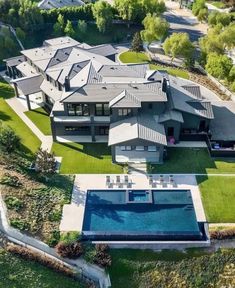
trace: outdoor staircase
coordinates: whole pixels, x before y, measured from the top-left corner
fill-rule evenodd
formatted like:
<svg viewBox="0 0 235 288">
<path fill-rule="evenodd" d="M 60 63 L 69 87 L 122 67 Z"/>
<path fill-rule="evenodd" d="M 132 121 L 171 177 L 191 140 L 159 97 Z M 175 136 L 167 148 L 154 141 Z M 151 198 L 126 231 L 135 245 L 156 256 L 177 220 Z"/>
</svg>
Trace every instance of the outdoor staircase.
<svg viewBox="0 0 235 288">
<path fill-rule="evenodd" d="M 147 172 L 147 167 L 146 163 L 130 163 L 129 162 L 128 167 L 129 174 L 146 174 Z"/>
</svg>

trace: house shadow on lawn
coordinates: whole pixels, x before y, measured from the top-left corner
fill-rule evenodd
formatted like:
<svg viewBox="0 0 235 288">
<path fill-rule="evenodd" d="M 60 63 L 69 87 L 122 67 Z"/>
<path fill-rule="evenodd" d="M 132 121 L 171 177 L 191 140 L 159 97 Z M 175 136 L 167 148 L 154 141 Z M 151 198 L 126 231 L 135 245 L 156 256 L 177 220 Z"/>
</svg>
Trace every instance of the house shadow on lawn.
<svg viewBox="0 0 235 288">
<path fill-rule="evenodd" d="M 80 153 L 85 154 L 90 156 L 101 160 L 105 158 L 103 157 L 106 155 L 111 156 L 111 150 L 104 145 L 106 144 L 96 143 L 70 143 L 72 144 L 66 143 L 59 143 L 60 145 L 76 151 Z"/>
</svg>

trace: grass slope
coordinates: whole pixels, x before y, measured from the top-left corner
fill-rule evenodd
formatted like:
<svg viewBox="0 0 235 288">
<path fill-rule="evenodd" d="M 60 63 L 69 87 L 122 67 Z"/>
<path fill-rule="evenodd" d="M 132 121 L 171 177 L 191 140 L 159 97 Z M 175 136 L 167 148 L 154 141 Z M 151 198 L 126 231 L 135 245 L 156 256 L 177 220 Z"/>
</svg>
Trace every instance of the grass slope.
<svg viewBox="0 0 235 288">
<path fill-rule="evenodd" d="M 0 120 L 7 125 L 8 125 L 20 136 L 22 145 L 22 149 L 28 154 L 33 153 L 37 151 L 41 144 L 40 140 L 38 139 L 28 127 L 21 119 L 11 108 L 6 102 L 5 99 L 8 99 L 14 96 L 14 90 L 9 84 L 3 83 L 0 78 Z"/>
<path fill-rule="evenodd" d="M 7 252 L 1 248 L 0 253 L 0 271 L 1 269 L 0 278 L 0 287 L 19 288 L 62 288 L 60 287 L 67 288 L 80 288 L 85 286 L 74 280 L 52 270 L 40 264 L 33 261 L 25 260 Z"/>
<path fill-rule="evenodd" d="M 76 143 L 54 143 L 52 149 L 56 156 L 60 156 L 63 157 L 60 172 L 63 173 L 75 174 L 92 173 L 104 174 L 109 173 L 122 173 L 122 166 L 112 163 L 111 154 L 110 148 L 106 144 L 96 143 L 89 143 L 84 144 Z"/>
<path fill-rule="evenodd" d="M 224 177 L 222 176 L 218 177 L 212 176 L 208 177 L 198 176 L 197 179 L 201 193 L 203 204 L 208 221 L 213 223 L 235 223 L 235 177 Z"/>
<path fill-rule="evenodd" d="M 119 57 L 120 61 L 124 63 L 145 63 L 150 61 L 149 57 L 144 53 L 142 52 L 139 53 L 131 51 L 127 51 L 120 54 Z M 189 79 L 189 75 L 187 71 L 175 68 L 172 68 L 164 66 L 152 64 L 150 64 L 150 69 L 155 70 L 166 70 L 170 75 L 179 77 L 187 79 Z"/>
<path fill-rule="evenodd" d="M 26 116 L 38 127 L 43 134 L 47 135 L 51 135 L 51 129 L 50 120 L 49 116 L 47 112 L 44 108 L 37 108 L 37 109 L 25 112 Z"/>
<path fill-rule="evenodd" d="M 189 249 L 183 253 L 178 251 L 168 250 L 164 250 L 161 252 L 155 252 L 148 250 L 122 249 L 111 250 L 112 260 L 112 265 L 109 269 L 110 276 L 113 288 L 120 288 L 124 287 L 137 288 L 176 287 L 178 288 L 201 287 L 207 288 L 212 287 L 220 288 L 221 287 L 233 287 L 234 282 L 234 268 L 229 265 L 235 261 L 235 250 L 224 250 L 210 254 L 202 249 Z"/>
<path fill-rule="evenodd" d="M 210 156 L 207 149 L 205 148 L 198 149 L 194 148 L 168 148 L 167 152 L 168 154 L 168 158 L 163 164 L 153 165 L 150 166 L 154 169 L 148 172 L 155 173 L 187 173 L 206 174 L 210 173 L 214 174 L 225 173 L 235 173 L 235 159 L 223 158 L 214 160 Z"/>
</svg>

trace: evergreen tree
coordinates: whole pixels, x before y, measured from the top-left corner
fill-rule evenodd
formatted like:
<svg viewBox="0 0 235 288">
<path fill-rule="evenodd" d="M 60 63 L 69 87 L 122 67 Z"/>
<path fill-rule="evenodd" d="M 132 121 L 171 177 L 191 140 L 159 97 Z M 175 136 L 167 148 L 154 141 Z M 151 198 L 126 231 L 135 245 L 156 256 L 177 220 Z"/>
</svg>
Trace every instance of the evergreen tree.
<svg viewBox="0 0 235 288">
<path fill-rule="evenodd" d="M 141 37 L 140 32 L 136 32 L 134 35 L 131 45 L 131 49 L 132 51 L 139 52 L 143 50 L 143 45 Z"/>
</svg>

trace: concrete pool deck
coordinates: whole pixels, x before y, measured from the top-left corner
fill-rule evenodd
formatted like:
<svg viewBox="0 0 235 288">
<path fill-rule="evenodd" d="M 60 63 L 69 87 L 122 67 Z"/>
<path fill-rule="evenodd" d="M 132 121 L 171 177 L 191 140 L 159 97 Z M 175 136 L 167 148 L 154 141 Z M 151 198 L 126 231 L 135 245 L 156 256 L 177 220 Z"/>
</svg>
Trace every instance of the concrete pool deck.
<svg viewBox="0 0 235 288">
<path fill-rule="evenodd" d="M 105 189 L 109 189 L 106 185 L 106 175 L 98 174 L 80 174 L 76 175 L 73 189 L 72 196 L 71 204 L 64 205 L 63 210 L 62 219 L 60 225 L 60 232 L 77 231 L 82 231 L 83 220 L 85 209 L 86 198 L 87 190 Z M 195 210 L 196 216 L 198 222 L 206 222 L 206 219 L 201 199 L 199 188 L 198 188 L 196 179 L 194 175 L 174 175 L 174 182 L 177 184 L 173 186 L 173 185 L 169 183 L 169 175 L 164 175 L 164 184 L 166 185 L 161 185 L 159 179 L 160 174 L 153 174 L 153 181 L 157 183 L 156 188 L 149 185 L 149 180 L 146 175 L 134 175 L 128 175 L 128 176 L 132 183 L 131 187 L 127 188 L 125 184 L 121 188 L 114 184 L 112 189 L 118 190 L 129 189 L 152 189 L 167 190 L 171 189 L 176 190 L 191 190 L 191 193 Z M 115 181 L 117 175 L 110 175 L 111 180 Z M 120 175 L 121 179 L 124 179 L 124 174 Z"/>
</svg>

